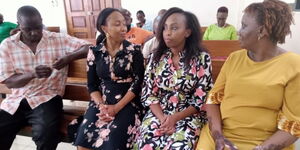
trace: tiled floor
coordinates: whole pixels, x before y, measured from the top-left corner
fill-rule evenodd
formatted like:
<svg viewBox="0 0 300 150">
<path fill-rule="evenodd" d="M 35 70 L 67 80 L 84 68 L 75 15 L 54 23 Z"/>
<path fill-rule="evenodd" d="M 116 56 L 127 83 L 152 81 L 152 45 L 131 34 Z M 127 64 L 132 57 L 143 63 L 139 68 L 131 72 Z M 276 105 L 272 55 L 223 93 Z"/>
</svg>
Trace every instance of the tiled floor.
<svg viewBox="0 0 300 150">
<path fill-rule="evenodd" d="M 11 150 L 36 150 L 36 147 L 34 143 L 31 139 L 31 137 L 19 136 L 17 136 L 14 142 L 12 148 L 11 146 Z M 76 147 L 68 143 L 60 143 L 57 148 L 57 150 L 76 150 Z"/>
<path fill-rule="evenodd" d="M 31 139 L 30 137 L 18 136 L 17 137 L 14 142 L 12 147 L 11 150 L 35 150 L 36 148 L 34 143 Z M 76 147 L 71 145 L 72 144 L 66 143 L 60 143 L 58 146 L 57 150 L 76 150 Z M 295 150 L 300 150 L 300 141 L 299 139 L 296 143 L 296 147 Z"/>
</svg>

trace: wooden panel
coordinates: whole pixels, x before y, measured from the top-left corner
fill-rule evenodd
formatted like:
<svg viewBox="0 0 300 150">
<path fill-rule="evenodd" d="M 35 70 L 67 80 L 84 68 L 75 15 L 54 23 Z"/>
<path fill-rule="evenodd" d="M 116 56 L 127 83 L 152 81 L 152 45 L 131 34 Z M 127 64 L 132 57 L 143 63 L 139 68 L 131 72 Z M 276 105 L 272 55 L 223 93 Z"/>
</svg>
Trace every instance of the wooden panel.
<svg viewBox="0 0 300 150">
<path fill-rule="evenodd" d="M 46 30 L 53 32 L 55 32 L 59 33 L 60 31 L 60 27 L 56 26 L 48 26 L 47 28 L 46 26 Z"/>
<path fill-rule="evenodd" d="M 225 61 L 226 60 L 216 59 L 212 59 L 212 76 L 214 83 L 216 81 L 217 77 L 218 76 L 221 69 Z"/>
<path fill-rule="evenodd" d="M 84 27 L 82 28 L 87 27 L 86 21 L 86 17 L 82 16 L 77 16 L 75 17 L 76 16 L 72 17 L 72 21 L 73 27 L 77 28 L 80 27 Z"/>
<path fill-rule="evenodd" d="M 208 50 L 212 58 L 225 58 L 229 56 L 229 54 L 233 52 L 234 51 L 242 49 L 240 46 L 240 43 L 236 40 L 205 40 L 204 39 L 203 44 Z"/>
<path fill-rule="evenodd" d="M 113 0 L 105 0 L 105 7 L 113 7 Z"/>
<path fill-rule="evenodd" d="M 101 10 L 101 6 L 100 3 L 101 5 L 100 0 L 91 0 L 92 4 L 91 10 L 94 11 L 100 11 Z"/>
<path fill-rule="evenodd" d="M 84 5 L 83 0 L 70 0 L 70 8 L 71 12 L 82 11 L 84 11 Z"/>
<path fill-rule="evenodd" d="M 89 101 L 90 99 L 90 98 L 89 94 L 87 90 L 87 86 L 86 85 L 72 84 L 67 84 L 65 89 L 65 93 L 63 97 L 65 99 L 80 101 Z"/>
<path fill-rule="evenodd" d="M 73 32 L 73 36 L 77 37 L 78 38 L 85 39 L 83 38 L 88 38 L 89 37 L 87 33 L 83 32 Z"/>
<path fill-rule="evenodd" d="M 69 77 L 78 77 L 85 78 L 87 77 L 86 66 L 86 59 L 78 59 L 80 60 L 76 60 L 72 62 L 69 66 L 68 78 Z"/>
</svg>

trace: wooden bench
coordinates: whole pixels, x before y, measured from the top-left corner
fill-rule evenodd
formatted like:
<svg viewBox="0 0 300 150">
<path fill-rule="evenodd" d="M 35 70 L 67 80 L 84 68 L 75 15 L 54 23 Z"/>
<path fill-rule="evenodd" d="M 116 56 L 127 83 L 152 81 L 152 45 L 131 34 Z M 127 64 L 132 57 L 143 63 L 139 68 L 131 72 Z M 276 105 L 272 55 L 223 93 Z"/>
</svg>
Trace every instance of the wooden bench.
<svg viewBox="0 0 300 150">
<path fill-rule="evenodd" d="M 212 61 L 212 73 L 213 81 L 216 81 L 218 75 L 225 61 L 230 54 L 231 53 L 237 50 L 243 49 L 240 46 L 239 42 L 236 40 L 205 40 L 204 39 L 203 44 L 208 50 L 210 54 Z"/>
</svg>

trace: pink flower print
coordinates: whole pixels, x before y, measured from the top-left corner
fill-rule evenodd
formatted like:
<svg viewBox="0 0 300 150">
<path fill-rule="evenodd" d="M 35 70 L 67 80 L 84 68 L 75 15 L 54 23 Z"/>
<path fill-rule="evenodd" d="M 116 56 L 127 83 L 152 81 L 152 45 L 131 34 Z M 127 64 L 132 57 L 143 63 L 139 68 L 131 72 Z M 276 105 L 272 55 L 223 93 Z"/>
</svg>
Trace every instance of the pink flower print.
<svg viewBox="0 0 300 150">
<path fill-rule="evenodd" d="M 115 96 L 115 99 L 119 100 L 121 98 L 121 94 L 119 94 Z"/>
<path fill-rule="evenodd" d="M 79 122 L 77 121 L 79 120 L 76 119 L 72 120 L 73 121 L 69 124 L 72 125 L 77 124 Z"/>
<path fill-rule="evenodd" d="M 92 50 L 90 49 L 89 49 L 87 57 L 87 61 L 94 61 L 95 59 L 95 57 Z"/>
<path fill-rule="evenodd" d="M 169 58 L 167 61 L 168 64 L 172 64 L 172 58 Z"/>
<path fill-rule="evenodd" d="M 96 143 L 92 144 L 94 145 L 92 146 L 99 147 L 103 144 L 103 140 L 104 139 L 101 138 L 97 139 Z"/>
<path fill-rule="evenodd" d="M 91 142 L 93 136 L 93 132 L 90 133 L 89 131 L 86 135 L 87 135 L 88 142 Z"/>
<path fill-rule="evenodd" d="M 102 137 L 103 139 L 107 137 L 109 135 L 110 131 L 110 129 L 104 129 L 101 131 L 100 132 L 101 139 Z"/>
<path fill-rule="evenodd" d="M 157 128 L 159 127 L 155 124 L 151 124 L 151 128 L 154 129 L 152 128 Z"/>
<path fill-rule="evenodd" d="M 176 96 L 171 96 L 169 100 L 173 103 L 178 103 L 178 97 Z"/>
<path fill-rule="evenodd" d="M 96 127 L 101 128 L 108 123 L 106 123 L 106 122 L 99 119 L 98 119 L 95 124 Z"/>
<path fill-rule="evenodd" d="M 154 136 L 161 136 L 163 134 L 159 131 L 161 130 L 156 129 L 154 133 Z"/>
<path fill-rule="evenodd" d="M 196 67 L 194 65 L 191 69 L 192 74 L 196 74 Z"/>
<path fill-rule="evenodd" d="M 199 88 L 197 88 L 195 94 L 195 95 L 200 97 L 201 96 L 202 96 L 206 93 L 202 92 L 204 91 Z"/>
<path fill-rule="evenodd" d="M 130 125 L 127 130 L 127 134 L 129 134 L 129 136 L 132 132 L 132 126 Z"/>
<path fill-rule="evenodd" d="M 154 87 L 153 90 L 154 93 L 157 93 L 158 91 L 158 87 Z"/>
<path fill-rule="evenodd" d="M 198 72 L 197 77 L 198 75 L 198 79 L 199 78 L 203 76 L 205 72 L 203 67 L 201 66 L 199 71 Z"/>
<path fill-rule="evenodd" d="M 128 50 L 134 50 L 134 46 L 132 44 L 127 47 L 125 48 Z"/>
<path fill-rule="evenodd" d="M 140 150 L 153 150 L 152 146 L 149 144 L 148 144 L 144 145 L 144 147 Z"/>
</svg>

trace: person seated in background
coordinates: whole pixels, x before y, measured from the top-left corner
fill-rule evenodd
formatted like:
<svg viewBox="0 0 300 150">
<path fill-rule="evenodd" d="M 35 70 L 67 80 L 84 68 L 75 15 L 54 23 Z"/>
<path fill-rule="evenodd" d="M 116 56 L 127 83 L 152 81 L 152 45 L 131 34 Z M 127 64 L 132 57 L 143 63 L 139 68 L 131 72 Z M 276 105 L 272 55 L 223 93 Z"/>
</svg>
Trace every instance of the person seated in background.
<svg viewBox="0 0 300 150">
<path fill-rule="evenodd" d="M 153 51 L 156 47 L 157 47 L 158 43 L 156 35 L 157 36 L 156 32 L 157 33 L 158 26 L 160 19 L 161 21 L 162 16 L 158 16 L 154 19 L 153 26 L 154 31 L 153 29 L 153 31 L 154 37 L 152 38 L 144 44 L 142 52 L 143 54 L 143 56 L 146 60 L 148 57 Z"/>
<path fill-rule="evenodd" d="M 166 12 L 168 10 L 164 9 L 161 9 L 158 13 L 157 17 L 158 16 L 163 16 Z"/>
<path fill-rule="evenodd" d="M 237 33 L 235 27 L 231 25 L 226 23 L 226 22 L 228 15 L 228 8 L 224 7 L 220 7 L 217 11 L 217 23 L 212 25 L 208 26 L 204 33 L 203 40 L 237 40 Z"/>
<path fill-rule="evenodd" d="M 18 25 L 10 22 L 4 22 L 4 18 L 2 14 L 0 14 L 0 43 L 5 39 L 11 35 L 12 35 L 11 32 L 12 30 L 17 28 Z"/>
<path fill-rule="evenodd" d="M 211 63 L 210 56 L 201 45 L 202 39 L 200 29 L 200 25 L 196 16 L 191 13 L 175 7 L 168 10 L 160 21 L 158 29 L 157 36 L 159 43 L 157 49 L 150 55 L 144 79 L 144 86 L 142 90 L 142 102 L 148 109 L 139 129 L 139 136 L 133 149 L 140 150 L 152 149 L 159 150 L 190 150 L 194 149 L 198 140 L 198 134 L 206 121 L 205 111 L 201 110 L 205 101 L 207 93 L 212 88 L 211 67 Z"/>
<path fill-rule="evenodd" d="M 149 31 L 136 27 L 131 27 L 132 20 L 131 15 L 131 13 L 126 9 L 120 9 L 120 11 L 125 18 L 126 22 L 127 30 L 127 32 L 125 36 L 125 39 L 134 44 L 138 44 L 142 45 L 147 41 L 153 37 L 153 33 Z"/>
<path fill-rule="evenodd" d="M 201 132 L 200 139 L 198 143 L 197 150 L 222 150 L 226 149 L 233 150 L 293 150 L 293 144 L 300 136 L 300 66 L 300 56 L 292 52 L 288 52 L 277 45 L 285 42 L 285 36 L 291 33 L 290 26 L 293 21 L 292 11 L 290 7 L 287 3 L 277 0 L 264 0 L 263 2 L 257 3 L 253 3 L 245 8 L 241 24 L 243 25 L 239 31 L 239 39 L 241 46 L 244 50 L 237 51 L 231 54 L 223 66 L 213 88 L 210 92 L 207 101 L 206 108 L 209 122 Z"/>
<path fill-rule="evenodd" d="M 0 150 L 9 150 L 17 134 L 25 125 L 30 124 L 32 127 L 33 140 L 37 146 L 37 150 L 55 150 L 60 140 L 59 128 L 63 110 L 62 97 L 64 93 L 68 70 L 68 64 L 74 60 L 86 57 L 89 47 L 87 42 L 65 34 L 61 34 L 50 32 L 43 30 L 42 18 L 38 10 L 31 6 L 23 6 L 17 10 L 17 18 L 20 30 L 18 33 L 5 39 L 0 46 L 0 83 L 4 84 L 12 90 L 12 94 L 2 101 L 0 107 Z"/>
<path fill-rule="evenodd" d="M 136 14 L 137 20 L 140 22 L 136 23 L 137 28 L 138 27 L 149 31 L 153 31 L 153 29 L 152 20 L 151 22 L 148 18 L 146 21 L 145 17 L 145 13 L 141 10 L 139 10 L 139 12 L 138 10 Z"/>
</svg>

